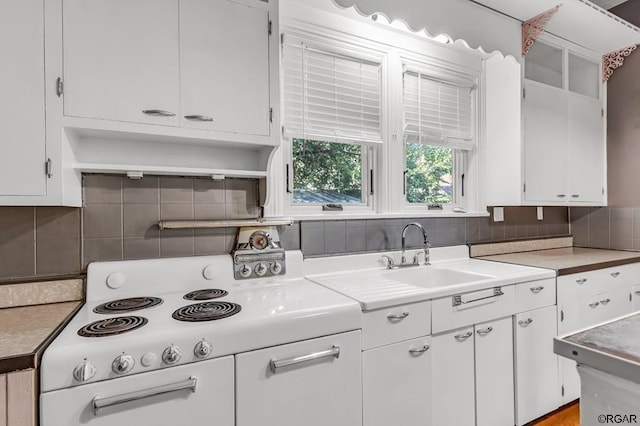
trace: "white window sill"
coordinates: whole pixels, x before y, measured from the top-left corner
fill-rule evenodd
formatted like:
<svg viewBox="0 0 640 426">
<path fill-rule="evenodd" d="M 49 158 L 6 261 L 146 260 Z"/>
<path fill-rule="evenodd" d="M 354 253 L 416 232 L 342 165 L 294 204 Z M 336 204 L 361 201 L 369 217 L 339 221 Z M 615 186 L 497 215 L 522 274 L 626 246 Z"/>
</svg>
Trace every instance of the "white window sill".
<svg viewBox="0 0 640 426">
<path fill-rule="evenodd" d="M 321 214 L 290 214 L 286 216 L 298 221 L 313 220 L 346 220 L 369 219 L 381 219 L 426 218 L 455 218 L 478 217 L 489 217 L 488 211 L 476 211 L 461 213 L 446 211 L 419 212 L 399 213 L 365 213 L 333 212 L 325 212 Z"/>
</svg>

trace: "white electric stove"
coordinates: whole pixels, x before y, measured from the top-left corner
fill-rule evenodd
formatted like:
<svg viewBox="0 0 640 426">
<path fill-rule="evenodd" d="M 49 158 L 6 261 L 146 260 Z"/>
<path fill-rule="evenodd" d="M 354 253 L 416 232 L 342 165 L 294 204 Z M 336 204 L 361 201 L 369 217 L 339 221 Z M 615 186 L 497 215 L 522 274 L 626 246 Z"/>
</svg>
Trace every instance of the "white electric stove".
<svg viewBox="0 0 640 426">
<path fill-rule="evenodd" d="M 227 255 L 147 260 L 91 263 L 87 270 L 87 302 L 45 352 L 41 364 L 41 426 L 92 424 L 170 425 L 186 420 L 200 424 L 234 425 L 234 354 L 360 329 L 361 315 L 359 304 L 302 278 L 302 254 L 298 251 L 288 251 L 277 260 L 272 256 L 257 257 L 258 263 L 249 266 L 262 277 L 238 278 L 239 266 L 234 257 Z M 213 411 L 217 412 L 215 423 L 210 416 Z"/>
</svg>

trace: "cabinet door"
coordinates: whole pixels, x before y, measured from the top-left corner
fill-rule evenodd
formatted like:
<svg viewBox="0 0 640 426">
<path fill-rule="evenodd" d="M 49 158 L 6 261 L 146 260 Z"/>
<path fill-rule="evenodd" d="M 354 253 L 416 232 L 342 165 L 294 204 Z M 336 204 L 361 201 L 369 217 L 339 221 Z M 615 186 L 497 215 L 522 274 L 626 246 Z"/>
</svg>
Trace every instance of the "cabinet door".
<svg viewBox="0 0 640 426">
<path fill-rule="evenodd" d="M 5 0 L 0 3 L 0 48 L 3 64 L 0 68 L 0 91 L 2 95 L 0 102 L 0 127 L 1 131 L 0 144 L 2 151 L 0 158 L 0 195 L 44 195 L 46 191 L 45 163 L 46 159 L 45 135 L 44 38 L 44 0 Z"/>
<path fill-rule="evenodd" d="M 600 100 L 580 95 L 568 94 L 568 155 L 569 189 L 567 196 L 568 201 L 577 202 L 602 202 L 605 174 L 605 141 L 604 120 Z"/>
<path fill-rule="evenodd" d="M 515 339 L 516 405 L 517 425 L 523 425 L 556 409 L 562 404 L 562 399 L 558 371 L 558 358 L 553 351 L 553 339 L 556 335 L 557 325 L 556 306 L 543 308 L 518 314 L 514 318 Z"/>
<path fill-rule="evenodd" d="M 179 109 L 179 55 L 178 0 L 64 0 L 64 71 L 65 81 L 64 114 L 71 116 L 154 124 L 177 125 Z"/>
<path fill-rule="evenodd" d="M 567 156 L 567 126 L 566 121 L 567 115 L 565 94 L 562 90 L 548 86 L 525 81 L 526 95 L 523 108 L 524 113 L 525 179 L 526 189 L 524 198 L 528 201 L 539 201 L 564 202 L 568 201 L 566 168 Z"/>
<path fill-rule="evenodd" d="M 191 0 L 180 2 L 180 39 L 182 126 L 187 127 L 255 135 L 269 135 L 269 31 L 268 27 L 269 17 L 265 2 L 256 0 L 252 6 L 227 0 Z"/>
<path fill-rule="evenodd" d="M 363 426 L 388 426 L 393 424 L 408 426 L 426 426 L 431 425 L 431 366 L 432 362 L 430 349 L 431 341 L 430 336 L 365 351 L 362 355 L 363 373 Z"/>
<path fill-rule="evenodd" d="M 433 412 L 432 425 L 442 426 L 475 425 L 475 419 L 474 334 L 473 326 L 437 335 L 432 336 L 433 388 L 433 395 L 432 402 Z"/>
<path fill-rule="evenodd" d="M 475 357 L 476 421 L 476 426 L 510 426 L 514 424 L 514 380 L 513 357 L 513 339 L 512 316 L 475 325 Z"/>
<path fill-rule="evenodd" d="M 236 355 L 236 426 L 274 425 L 283 426 L 350 426 L 362 424 L 362 389 L 360 332 L 356 331 L 289 344 Z M 324 356 L 305 362 L 294 363 L 287 367 L 272 369 L 272 361 L 283 361 L 311 354 Z M 339 354 L 325 352 L 339 347 Z"/>
</svg>

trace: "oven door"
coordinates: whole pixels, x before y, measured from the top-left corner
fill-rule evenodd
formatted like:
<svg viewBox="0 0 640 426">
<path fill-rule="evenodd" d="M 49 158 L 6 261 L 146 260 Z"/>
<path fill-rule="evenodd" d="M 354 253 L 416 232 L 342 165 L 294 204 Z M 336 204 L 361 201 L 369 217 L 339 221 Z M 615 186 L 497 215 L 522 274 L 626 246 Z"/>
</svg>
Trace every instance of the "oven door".
<svg viewBox="0 0 640 426">
<path fill-rule="evenodd" d="M 126 426 L 173 426 L 181 424 L 228 426 L 234 426 L 234 361 L 232 356 L 168 368 L 44 393 L 40 397 L 40 426 L 74 426 L 78 425 L 107 426 L 119 425 Z"/>
</svg>

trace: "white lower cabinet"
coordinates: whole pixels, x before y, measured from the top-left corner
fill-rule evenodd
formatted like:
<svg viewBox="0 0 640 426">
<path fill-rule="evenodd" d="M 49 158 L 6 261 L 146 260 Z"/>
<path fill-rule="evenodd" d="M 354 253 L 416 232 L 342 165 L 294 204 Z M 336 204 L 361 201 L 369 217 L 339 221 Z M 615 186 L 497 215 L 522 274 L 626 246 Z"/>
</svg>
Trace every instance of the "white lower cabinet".
<svg viewBox="0 0 640 426">
<path fill-rule="evenodd" d="M 431 421 L 432 369 L 432 363 L 431 338 L 427 336 L 369 350 L 363 352 L 362 356 L 363 380 L 363 426 L 387 426 L 392 425 L 415 426 L 439 425 Z"/>
<path fill-rule="evenodd" d="M 236 426 L 274 425 L 283 426 L 352 426 L 362 424 L 361 331 L 354 331 L 240 354 L 236 356 Z"/>
<path fill-rule="evenodd" d="M 511 316 L 483 323 L 432 336 L 433 355 L 433 424 L 438 426 L 457 425 L 496 426 L 514 424 L 513 347 L 512 322 Z"/>
<path fill-rule="evenodd" d="M 557 325 L 556 306 L 542 308 L 514 315 L 516 402 L 516 425 L 523 425 L 556 409 L 562 404 L 558 372 L 558 358 L 553 351 L 553 339 L 556 335 Z"/>
<path fill-rule="evenodd" d="M 632 306 L 632 310 L 633 312 L 640 311 L 640 285 L 636 285 L 632 287 L 631 292 Z"/>
</svg>

